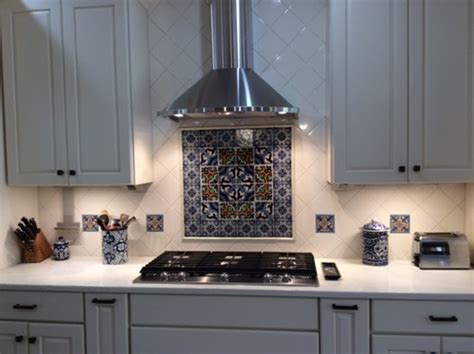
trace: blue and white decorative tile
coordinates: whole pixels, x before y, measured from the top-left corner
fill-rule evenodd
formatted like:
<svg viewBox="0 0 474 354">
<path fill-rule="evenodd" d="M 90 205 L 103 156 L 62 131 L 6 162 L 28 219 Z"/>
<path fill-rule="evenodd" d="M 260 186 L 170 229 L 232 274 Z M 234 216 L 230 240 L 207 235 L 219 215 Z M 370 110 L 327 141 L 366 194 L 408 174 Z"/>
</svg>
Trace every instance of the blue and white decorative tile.
<svg viewBox="0 0 474 354">
<path fill-rule="evenodd" d="M 316 233 L 334 233 L 335 231 L 335 215 L 331 214 L 317 214 L 316 217 Z"/>
<path fill-rule="evenodd" d="M 390 215 L 390 225 L 391 233 L 410 233 L 410 215 L 404 214 L 403 215 L 397 214 L 392 214 L 394 215 Z"/>
<path fill-rule="evenodd" d="M 185 237 L 291 237 L 292 233 L 291 197 L 292 193 L 291 172 L 291 145 L 291 128 L 240 128 L 242 129 L 199 130 L 198 135 L 199 143 L 196 149 L 195 135 L 187 133 L 183 135 L 183 157 Z M 280 220 L 278 224 L 273 223 L 277 216 Z M 278 157 L 275 161 L 275 153 Z"/>
<path fill-rule="evenodd" d="M 82 215 L 82 231 L 85 232 L 95 232 L 99 231 L 99 227 L 96 222 L 98 215 L 90 214 L 84 214 L 86 215 Z"/>
<path fill-rule="evenodd" d="M 146 215 L 146 226 L 147 232 L 163 232 L 164 230 L 164 216 L 161 214 L 150 214 Z"/>
<path fill-rule="evenodd" d="M 273 233 L 274 237 L 291 238 L 292 236 L 292 231 L 291 229 L 292 225 L 291 220 L 281 219 L 275 219 L 273 223 Z"/>
<path fill-rule="evenodd" d="M 182 142 L 183 148 L 198 148 L 199 146 L 199 131 L 183 131 L 182 134 Z"/>
<path fill-rule="evenodd" d="M 199 146 L 204 147 L 216 147 L 218 146 L 218 142 L 217 131 L 215 130 L 202 130 L 200 131 L 199 132 Z"/>
<path fill-rule="evenodd" d="M 271 147 L 273 144 L 273 129 L 269 128 L 265 128 L 263 129 L 255 129 L 254 136 L 254 146 L 264 146 Z"/>
</svg>

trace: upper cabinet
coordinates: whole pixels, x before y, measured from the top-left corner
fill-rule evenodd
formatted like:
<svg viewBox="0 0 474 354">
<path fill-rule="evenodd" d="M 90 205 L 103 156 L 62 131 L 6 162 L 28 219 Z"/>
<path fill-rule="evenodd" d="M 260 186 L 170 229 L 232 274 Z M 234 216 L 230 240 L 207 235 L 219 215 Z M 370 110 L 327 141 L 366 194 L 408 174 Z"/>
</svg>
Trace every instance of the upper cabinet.
<svg viewBox="0 0 474 354">
<path fill-rule="evenodd" d="M 472 21 L 473 1 L 468 0 L 335 0 L 330 2 L 329 47 L 329 92 L 330 122 L 329 145 L 330 170 L 329 181 L 338 184 L 404 183 L 409 182 L 465 182 L 474 180 L 474 163 L 472 93 Z"/>
<path fill-rule="evenodd" d="M 10 185 L 134 185 L 152 182 L 151 105 L 149 77 L 147 11 L 137 1 L 117 0 L 7 0 L 2 6 L 3 61 L 8 181 Z"/>
</svg>

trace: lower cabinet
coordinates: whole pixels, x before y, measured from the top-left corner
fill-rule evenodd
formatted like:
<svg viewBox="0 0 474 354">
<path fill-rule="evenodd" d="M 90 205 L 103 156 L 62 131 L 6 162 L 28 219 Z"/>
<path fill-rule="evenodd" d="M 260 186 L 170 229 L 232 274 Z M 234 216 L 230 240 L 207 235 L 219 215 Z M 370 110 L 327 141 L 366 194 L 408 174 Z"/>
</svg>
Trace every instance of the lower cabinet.
<svg viewBox="0 0 474 354">
<path fill-rule="evenodd" d="M 185 353 L 202 354 L 289 354 L 319 354 L 318 334 L 314 332 L 308 332 L 261 330 L 229 329 L 187 328 L 132 327 L 131 334 L 132 354 L 181 354 Z"/>
<path fill-rule="evenodd" d="M 129 354 L 128 325 L 128 303 L 126 294 L 110 294 L 90 293 L 85 295 L 85 310 L 87 342 L 87 354 Z"/>
<path fill-rule="evenodd" d="M 474 337 L 446 337 L 428 336 L 382 335 L 372 335 L 372 353 L 375 354 L 474 354 Z"/>
<path fill-rule="evenodd" d="M 26 323 L 14 322 L 0 322 L 0 353 L 17 354 L 28 354 L 28 329 Z"/>
<path fill-rule="evenodd" d="M 4 354 L 84 354 L 84 330 L 82 325 L 72 324 L 31 323 L 15 322 L 0 322 L 0 353 Z"/>
<path fill-rule="evenodd" d="M 83 325 L 71 324 L 60 324 L 38 323 L 29 323 L 28 328 L 29 335 L 28 342 L 29 342 L 30 354 L 84 354 L 84 332 Z"/>
<path fill-rule="evenodd" d="M 370 352 L 370 336 L 369 313 L 370 305 L 369 300 L 339 299 L 322 299 L 320 302 L 320 311 L 321 317 L 320 322 L 321 344 L 321 354 L 332 354 L 336 353 L 351 354 L 366 354 Z"/>
</svg>

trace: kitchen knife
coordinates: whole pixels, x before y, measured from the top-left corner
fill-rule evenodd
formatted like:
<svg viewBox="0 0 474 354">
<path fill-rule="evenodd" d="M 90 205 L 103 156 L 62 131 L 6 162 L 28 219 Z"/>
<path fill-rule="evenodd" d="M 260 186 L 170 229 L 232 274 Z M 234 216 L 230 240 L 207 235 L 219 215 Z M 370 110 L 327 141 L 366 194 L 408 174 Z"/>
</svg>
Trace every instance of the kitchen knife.
<svg viewBox="0 0 474 354">
<path fill-rule="evenodd" d="M 39 232 L 39 229 L 37 224 L 34 218 L 32 218 L 29 220 L 33 228 L 33 232 L 36 234 L 40 233 Z"/>
<path fill-rule="evenodd" d="M 20 223 L 18 225 L 23 232 L 32 240 L 34 240 L 36 236 L 31 230 L 24 225 Z"/>
</svg>

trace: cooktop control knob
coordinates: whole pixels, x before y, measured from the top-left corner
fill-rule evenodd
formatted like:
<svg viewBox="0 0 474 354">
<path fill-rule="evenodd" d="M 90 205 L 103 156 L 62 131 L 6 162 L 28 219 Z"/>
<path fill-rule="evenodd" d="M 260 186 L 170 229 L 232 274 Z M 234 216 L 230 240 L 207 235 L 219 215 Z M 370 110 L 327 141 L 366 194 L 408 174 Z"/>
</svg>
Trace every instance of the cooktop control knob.
<svg viewBox="0 0 474 354">
<path fill-rule="evenodd" d="M 291 282 L 292 278 L 290 274 L 283 274 L 281 280 L 283 281 L 281 282 L 287 283 Z"/>
<path fill-rule="evenodd" d="M 177 275 L 177 279 L 180 281 L 186 281 L 187 276 L 185 272 L 179 272 Z"/>
<path fill-rule="evenodd" d="M 263 279 L 265 283 L 269 283 L 272 282 L 273 278 L 273 275 L 269 273 L 265 273 Z"/>
<path fill-rule="evenodd" d="M 229 280 L 229 274 L 227 273 L 222 273 L 220 276 L 220 281 L 224 282 L 228 282 Z"/>
<path fill-rule="evenodd" d="M 159 277 L 161 281 L 168 281 L 170 276 L 169 275 L 167 272 L 161 272 Z"/>
</svg>

